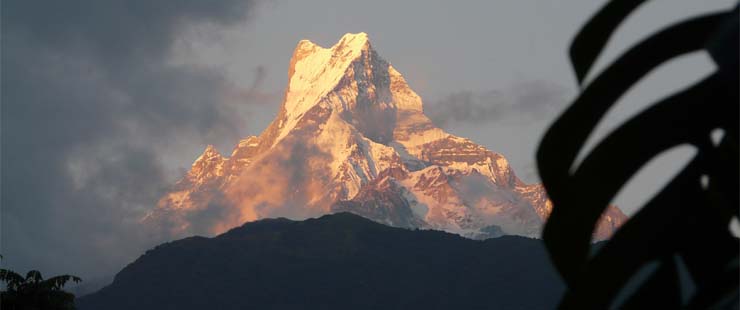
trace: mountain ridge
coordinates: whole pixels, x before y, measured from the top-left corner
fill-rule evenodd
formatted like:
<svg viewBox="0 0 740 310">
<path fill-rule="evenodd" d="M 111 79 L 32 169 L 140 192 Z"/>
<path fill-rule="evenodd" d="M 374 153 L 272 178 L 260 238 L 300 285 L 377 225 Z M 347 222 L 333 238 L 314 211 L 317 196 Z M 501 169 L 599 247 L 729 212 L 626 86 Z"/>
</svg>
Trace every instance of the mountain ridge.
<svg viewBox="0 0 740 310">
<path fill-rule="evenodd" d="M 540 240 L 517 236 L 509 236 L 481 241 L 468 239 L 443 231 L 411 230 L 386 226 L 350 213 L 338 213 L 301 221 L 285 219 L 266 219 L 244 224 L 215 237 L 191 237 L 162 244 L 148 251 L 118 273 L 111 284 L 97 292 L 80 298 L 76 302 L 79 309 L 307 309 L 407 309 L 412 308 L 455 309 L 545 309 L 554 307 L 564 290 L 564 285 L 550 264 L 544 246 Z"/>
</svg>

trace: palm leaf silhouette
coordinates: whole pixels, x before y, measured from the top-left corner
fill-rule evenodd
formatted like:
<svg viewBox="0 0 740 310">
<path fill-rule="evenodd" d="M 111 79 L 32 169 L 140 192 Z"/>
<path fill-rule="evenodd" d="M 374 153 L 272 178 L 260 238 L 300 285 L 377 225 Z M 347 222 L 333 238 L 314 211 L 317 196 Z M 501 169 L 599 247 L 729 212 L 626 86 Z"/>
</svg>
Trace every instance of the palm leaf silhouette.
<svg viewBox="0 0 740 310">
<path fill-rule="evenodd" d="M 738 217 L 739 159 L 738 150 L 738 9 L 698 17 L 678 23 L 654 34 L 635 45 L 586 85 L 584 80 L 611 35 L 622 21 L 645 1 L 622 0 L 609 2 L 583 28 L 571 45 L 570 56 L 582 93 L 551 126 L 541 141 L 537 154 L 539 172 L 554 207 L 543 232 L 543 238 L 556 268 L 569 287 L 561 303 L 561 308 L 606 308 L 614 305 L 615 297 L 641 268 L 652 262 L 659 262 L 659 267 L 622 306 L 641 307 L 652 305 L 657 301 L 666 307 L 683 306 L 677 272 L 676 257 L 684 263 L 697 289 L 687 306 L 695 308 L 729 305 L 737 302 L 739 242 L 728 231 L 730 219 Z M 578 166 L 574 167 L 576 157 L 590 134 L 607 111 L 622 95 L 654 68 L 678 56 L 701 50 L 707 51 L 717 65 L 718 70 L 705 79 L 654 104 L 604 138 Z M 601 214 L 628 180 L 652 158 L 669 149 L 685 143 L 696 147 L 698 153 L 683 170 L 636 214 L 594 255 L 590 257 L 592 232 Z M 717 145 L 710 140 L 711 131 L 722 129 L 725 135 Z M 701 182 L 702 176 L 709 181 L 705 187 Z"/>
</svg>

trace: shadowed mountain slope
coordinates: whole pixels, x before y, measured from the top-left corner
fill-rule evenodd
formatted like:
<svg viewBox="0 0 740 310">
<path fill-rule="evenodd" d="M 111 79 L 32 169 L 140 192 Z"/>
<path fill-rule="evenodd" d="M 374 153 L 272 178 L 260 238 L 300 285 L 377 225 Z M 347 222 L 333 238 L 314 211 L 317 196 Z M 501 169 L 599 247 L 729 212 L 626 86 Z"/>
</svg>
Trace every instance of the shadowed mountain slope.
<svg viewBox="0 0 740 310">
<path fill-rule="evenodd" d="M 338 213 L 304 221 L 293 221 L 285 219 L 267 219 L 249 223 L 212 238 L 192 237 L 163 244 L 147 252 L 116 275 L 114 282 L 98 292 L 78 299 L 78 309 L 413 309 L 546 309 L 555 306 L 564 288 L 551 266 L 540 240 L 521 237 L 509 236 L 481 241 L 468 239 L 453 234 L 437 231 L 410 230 L 386 226 L 349 213 Z"/>
</svg>

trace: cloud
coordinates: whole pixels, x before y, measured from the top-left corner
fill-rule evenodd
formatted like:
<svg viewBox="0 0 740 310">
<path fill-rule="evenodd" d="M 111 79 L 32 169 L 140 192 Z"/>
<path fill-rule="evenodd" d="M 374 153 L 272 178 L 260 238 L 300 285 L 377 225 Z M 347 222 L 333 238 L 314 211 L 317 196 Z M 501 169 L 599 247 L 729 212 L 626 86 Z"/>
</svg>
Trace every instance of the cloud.
<svg viewBox="0 0 740 310">
<path fill-rule="evenodd" d="M 445 128 L 452 126 L 456 123 L 480 123 L 510 119 L 527 119 L 540 121 L 551 116 L 566 106 L 568 92 L 566 88 L 549 82 L 541 81 L 518 82 L 506 89 L 481 92 L 463 91 L 452 93 L 439 100 L 425 106 L 425 111 L 436 125 Z"/>
<path fill-rule="evenodd" d="M 303 219 L 320 215 L 326 210 L 321 208 L 329 205 L 331 199 L 327 196 L 332 192 L 324 186 L 331 177 L 330 173 L 325 169 L 333 159 L 331 154 L 326 153 L 314 144 L 301 141 L 302 137 L 298 136 L 285 138 L 294 140 L 288 143 L 282 144 L 266 156 L 262 157 L 259 162 L 250 166 L 230 185 L 225 190 L 228 201 L 242 214 L 223 219 L 217 230 L 223 231 L 247 221 L 268 217 L 285 217 L 293 219 Z M 317 129 L 312 127 L 309 132 Z M 261 177 L 255 178 L 256 174 Z"/>
<path fill-rule="evenodd" d="M 246 19 L 254 10 L 255 0 L 213 2 L 195 0 L 173 1 L 57 1 L 9 0 L 2 3 L 2 215 L 2 251 L 5 265 L 21 271 L 36 267 L 44 272 L 88 275 L 112 272 L 158 241 L 146 239 L 151 235 L 136 222 L 144 212 L 154 205 L 171 180 L 165 158 L 186 141 L 191 145 L 217 141 L 234 141 L 239 138 L 241 122 L 233 102 L 224 98 L 230 85 L 219 71 L 169 62 L 174 42 L 190 27 L 206 24 L 216 27 L 229 27 Z"/>
<path fill-rule="evenodd" d="M 263 87 L 262 87 L 268 75 L 266 67 L 262 65 L 259 65 L 254 68 L 254 79 L 251 85 L 247 89 L 233 85 L 227 90 L 227 96 L 226 100 L 237 103 L 242 102 L 246 102 L 252 105 L 271 105 L 280 100 L 281 93 L 264 91 Z"/>
</svg>

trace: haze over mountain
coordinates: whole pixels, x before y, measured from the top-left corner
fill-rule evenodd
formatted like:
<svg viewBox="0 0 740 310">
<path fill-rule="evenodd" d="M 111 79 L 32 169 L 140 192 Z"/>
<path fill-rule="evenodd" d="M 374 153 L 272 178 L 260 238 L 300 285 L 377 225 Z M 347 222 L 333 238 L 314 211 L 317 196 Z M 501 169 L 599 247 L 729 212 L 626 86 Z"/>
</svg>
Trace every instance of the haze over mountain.
<svg viewBox="0 0 740 310">
<path fill-rule="evenodd" d="M 227 159 L 210 145 L 194 163 L 191 169 L 143 220 L 173 235 L 199 234 L 214 235 L 246 222 L 264 218 L 279 217 L 302 219 L 340 211 L 351 212 L 391 226 L 442 230 L 473 238 L 485 238 L 510 234 L 537 237 L 552 207 L 542 185 L 526 184 L 517 177 L 504 157 L 467 139 L 449 134 L 434 125 L 424 113 L 421 99 L 408 85 L 402 75 L 373 49 L 365 33 L 344 35 L 332 48 L 323 48 L 307 40 L 299 42 L 290 61 L 289 82 L 281 109 L 270 125 L 258 136 L 250 136 L 240 141 Z M 627 218 L 617 207 L 610 207 L 604 214 L 594 234 L 595 239 L 607 239 Z"/>
<path fill-rule="evenodd" d="M 166 243 L 148 251 L 117 274 L 112 284 L 95 293 L 77 299 L 78 309 L 394 309 L 553 309 L 564 290 L 564 285 L 551 265 L 542 241 L 516 236 L 507 236 L 482 241 L 466 239 L 446 232 L 410 230 L 388 227 L 349 213 L 339 213 L 298 222 L 282 219 L 268 219 L 251 222 L 213 238 L 193 237 Z"/>
</svg>

